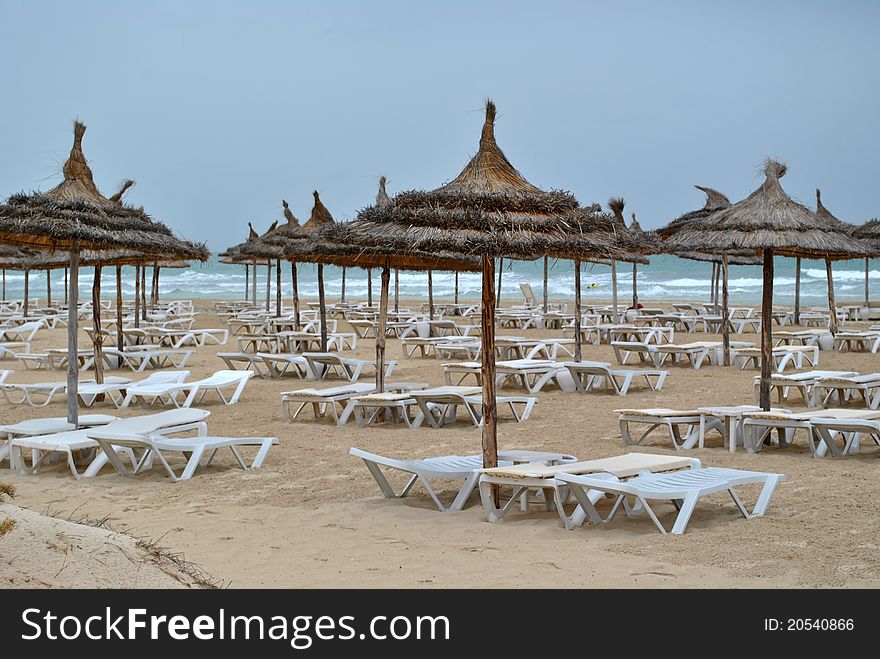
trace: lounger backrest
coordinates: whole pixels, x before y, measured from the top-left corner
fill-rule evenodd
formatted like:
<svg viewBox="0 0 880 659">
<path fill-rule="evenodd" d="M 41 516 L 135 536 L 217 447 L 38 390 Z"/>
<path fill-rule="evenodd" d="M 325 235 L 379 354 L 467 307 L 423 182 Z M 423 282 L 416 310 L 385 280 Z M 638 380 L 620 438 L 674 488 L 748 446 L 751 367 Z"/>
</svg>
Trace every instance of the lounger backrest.
<svg viewBox="0 0 880 659">
<path fill-rule="evenodd" d="M 221 370 L 203 379 L 188 384 L 198 384 L 202 386 L 215 386 L 230 383 L 236 383 L 242 380 L 248 380 L 256 374 L 252 371 Z"/>
<path fill-rule="evenodd" d="M 141 385 L 168 384 L 175 384 L 182 383 L 190 375 L 190 371 L 185 370 L 175 371 L 156 372 L 133 384 L 140 386 Z"/>
<path fill-rule="evenodd" d="M 112 422 L 102 429 L 107 432 L 116 432 L 137 434 L 154 432 L 169 426 L 197 423 L 205 420 L 210 415 L 209 411 L 191 408 L 181 408 L 165 411 L 160 413 L 127 418 Z"/>
</svg>

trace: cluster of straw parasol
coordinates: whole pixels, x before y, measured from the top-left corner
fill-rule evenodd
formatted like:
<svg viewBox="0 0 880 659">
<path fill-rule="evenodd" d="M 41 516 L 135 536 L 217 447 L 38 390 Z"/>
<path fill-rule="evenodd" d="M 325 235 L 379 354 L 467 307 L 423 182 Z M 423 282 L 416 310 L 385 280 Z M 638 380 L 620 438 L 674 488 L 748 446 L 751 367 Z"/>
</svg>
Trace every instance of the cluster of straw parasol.
<svg viewBox="0 0 880 659">
<path fill-rule="evenodd" d="M 708 254 L 721 258 L 725 282 L 723 293 L 725 321 L 727 293 L 726 281 L 728 256 L 746 251 L 763 257 L 763 287 L 761 317 L 761 343 L 762 357 L 760 387 L 760 406 L 766 410 L 770 409 L 770 377 L 772 342 L 772 320 L 774 255 L 826 259 L 829 281 L 829 310 L 833 328 L 836 320 L 830 262 L 834 259 L 849 259 L 870 256 L 876 253 L 876 248 L 866 241 L 853 237 L 854 227 L 840 221 L 824 208 L 817 191 L 817 211 L 813 211 L 792 199 L 782 188 L 780 180 L 787 172 L 787 166 L 769 158 L 764 164 L 764 183 L 742 201 L 704 212 L 683 216 L 657 231 L 667 251 L 676 252 L 684 251 Z M 709 195 L 710 201 L 721 202 L 716 192 Z M 725 352 L 730 346 L 725 335 Z"/>
<path fill-rule="evenodd" d="M 77 354 L 78 330 L 78 273 L 81 265 L 90 264 L 95 266 L 93 297 L 96 379 L 101 382 L 101 355 L 100 298 L 101 266 L 117 265 L 117 314 L 121 331 L 121 287 L 118 269 L 124 264 L 146 265 L 173 260 L 207 260 L 209 254 L 205 246 L 180 239 L 166 226 L 150 217 L 143 209 L 124 204 L 122 197 L 134 182 L 128 179 L 110 198 L 101 195 L 81 147 L 86 127 L 81 121 L 75 121 L 73 147 L 63 169 L 63 181 L 49 191 L 12 194 L 0 208 L 0 243 L 44 251 L 43 262 L 56 264 L 42 268 L 61 267 L 58 253 L 67 251 L 66 264 L 69 272 L 68 293 L 68 350 L 70 355 Z M 68 359 L 67 385 L 67 420 L 76 426 L 78 421 L 77 393 L 78 387 L 77 359 Z"/>
</svg>

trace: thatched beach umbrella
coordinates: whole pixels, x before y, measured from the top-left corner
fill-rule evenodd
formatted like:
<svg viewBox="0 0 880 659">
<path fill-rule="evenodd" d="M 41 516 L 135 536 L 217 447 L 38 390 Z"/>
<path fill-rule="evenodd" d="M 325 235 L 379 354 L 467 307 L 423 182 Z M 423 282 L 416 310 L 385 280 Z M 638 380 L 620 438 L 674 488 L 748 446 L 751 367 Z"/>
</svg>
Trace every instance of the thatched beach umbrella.
<svg viewBox="0 0 880 659">
<path fill-rule="evenodd" d="M 569 250 L 576 241 L 583 254 L 607 255 L 606 245 L 593 243 L 586 237 L 568 237 L 579 212 L 577 200 L 569 193 L 560 191 L 546 192 L 528 182 L 511 164 L 496 143 L 494 132 L 496 109 L 494 103 L 488 100 L 479 150 L 456 178 L 436 190 L 403 192 L 394 196 L 391 204 L 384 207 L 372 206 L 360 212 L 354 229 L 348 236 L 352 244 L 383 250 L 385 254 L 412 254 L 416 252 L 469 254 L 480 257 L 483 283 L 482 312 L 483 457 L 485 466 L 494 466 L 497 461 L 494 342 L 495 292 L 495 258 L 504 257 L 531 259 L 563 252 L 563 257 L 570 258 Z"/>
<path fill-rule="evenodd" d="M 350 235 L 358 233 L 359 220 L 346 223 L 328 223 L 304 239 L 289 240 L 284 243 L 285 255 L 289 258 L 318 264 L 319 270 L 325 264 L 338 265 L 347 264 L 347 267 L 359 267 L 365 269 L 375 267 L 381 268 L 380 303 L 378 325 L 376 329 L 376 385 L 378 392 L 384 391 L 384 372 L 387 318 L 391 269 L 395 270 L 395 280 L 399 270 L 425 270 L 429 272 L 433 269 L 480 271 L 480 263 L 478 258 L 451 253 L 408 252 L 404 254 L 388 253 L 384 248 L 380 249 L 352 245 Z M 384 177 L 380 182 L 380 194 L 377 198 L 377 205 L 391 203 L 382 198 L 384 191 Z"/>
<path fill-rule="evenodd" d="M 209 255 L 205 246 L 177 239 L 167 227 L 151 218 L 144 211 L 103 196 L 98 190 L 82 150 L 82 141 L 86 126 L 77 120 L 74 125 L 74 143 L 68 159 L 63 168 L 64 179 L 59 185 L 45 193 L 13 194 L 0 208 L 0 242 L 34 245 L 68 251 L 70 267 L 68 333 L 69 364 L 67 376 L 68 422 L 78 424 L 77 392 L 78 378 L 77 359 L 77 293 L 80 249 L 128 249 L 155 255 L 206 260 Z"/>
<path fill-rule="evenodd" d="M 678 227 L 667 226 L 657 231 L 671 250 L 679 249 L 701 251 L 723 255 L 734 249 L 750 249 L 763 256 L 763 283 L 761 349 L 762 353 L 760 388 L 760 405 L 767 411 L 770 407 L 770 378 L 772 343 L 772 315 L 774 255 L 794 256 L 798 255 L 817 258 L 849 256 L 863 256 L 866 252 L 865 245 L 789 197 L 781 187 L 780 178 L 788 171 L 784 164 L 768 159 L 764 165 L 765 182 L 745 199 L 710 215 Z"/>
<path fill-rule="evenodd" d="M 852 233 L 853 237 L 864 240 L 877 249 L 877 253 L 880 253 L 880 220 L 873 219 L 860 225 L 856 226 Z M 864 304 L 866 308 L 870 308 L 870 286 L 869 282 L 870 270 L 870 257 L 865 257 L 865 274 L 864 297 Z"/>
</svg>

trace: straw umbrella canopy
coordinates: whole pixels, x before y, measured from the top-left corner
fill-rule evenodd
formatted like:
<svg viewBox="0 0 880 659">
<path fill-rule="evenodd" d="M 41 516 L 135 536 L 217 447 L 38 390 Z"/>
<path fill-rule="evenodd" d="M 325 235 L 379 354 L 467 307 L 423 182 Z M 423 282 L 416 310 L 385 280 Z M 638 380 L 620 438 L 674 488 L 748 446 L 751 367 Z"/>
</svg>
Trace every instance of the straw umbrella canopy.
<svg viewBox="0 0 880 659">
<path fill-rule="evenodd" d="M 320 269 L 323 264 L 344 265 L 348 267 L 372 268 L 376 267 L 381 269 L 380 303 L 378 325 L 376 332 L 376 385 L 378 393 L 384 392 L 384 360 L 390 275 L 391 269 L 397 270 L 428 271 L 435 269 L 480 272 L 480 261 L 476 257 L 446 252 L 435 253 L 427 252 L 416 252 L 401 254 L 390 254 L 379 248 L 358 246 L 349 241 L 348 236 L 357 231 L 358 219 L 348 223 L 336 223 L 328 224 L 304 239 L 292 240 L 284 245 L 285 254 L 288 258 L 316 263 Z M 386 205 L 391 203 L 385 191 L 385 177 L 381 177 L 376 205 Z"/>
<path fill-rule="evenodd" d="M 613 250 L 603 241 L 591 240 L 589 235 L 571 235 L 579 212 L 578 202 L 569 192 L 545 191 L 530 183 L 517 171 L 497 145 L 494 130 L 497 109 L 491 100 L 486 102 L 486 112 L 478 151 L 454 180 L 432 191 L 409 191 L 396 194 L 386 206 L 372 206 L 361 211 L 347 239 L 354 244 L 383 250 L 387 254 L 412 254 L 416 252 L 447 252 L 480 256 L 483 285 L 482 307 L 483 457 L 485 466 L 494 466 L 497 461 L 494 343 L 495 283 L 495 257 L 531 259 L 547 256 L 571 257 L 576 247 L 582 256 L 609 256 Z"/>
<path fill-rule="evenodd" d="M 78 382 L 77 360 L 73 357 L 77 351 L 77 292 L 80 249 L 128 249 L 156 255 L 204 260 L 209 257 L 205 246 L 179 239 L 163 224 L 154 220 L 142 209 L 122 203 L 121 196 L 127 186 L 111 198 L 104 197 L 98 190 L 82 149 L 82 141 L 87 126 L 77 120 L 74 124 L 74 142 L 68 159 L 63 168 L 64 180 L 49 192 L 13 193 L 0 208 L 0 242 L 40 246 L 68 251 L 70 256 L 68 347 L 70 355 L 67 377 L 68 421 L 77 426 L 78 420 L 77 396 Z"/>
<path fill-rule="evenodd" d="M 253 305 L 257 305 L 257 269 L 259 258 L 254 254 L 246 251 L 261 238 L 264 238 L 273 233 L 277 226 L 277 220 L 263 234 L 259 234 L 254 228 L 252 223 L 248 221 L 248 238 L 244 241 L 228 248 L 224 251 L 220 253 L 221 258 L 228 262 L 235 262 L 254 267 L 251 273 L 251 301 Z M 267 306 L 269 298 L 268 282 L 271 273 L 267 273 Z"/>
<path fill-rule="evenodd" d="M 282 304 L 281 289 L 281 261 L 284 256 L 282 243 L 272 240 L 281 235 L 282 231 L 286 233 L 296 232 L 301 228 L 299 222 L 290 209 L 286 200 L 282 200 L 285 223 L 280 225 L 275 225 L 264 234 L 243 244 L 240 251 L 245 255 L 276 262 L 276 315 L 281 315 Z M 291 264 L 293 284 L 293 296 L 294 310 L 297 325 L 299 321 L 299 308 L 296 263 L 292 261 Z"/>
<path fill-rule="evenodd" d="M 853 257 L 866 255 L 868 247 L 787 195 L 780 184 L 780 179 L 787 171 L 786 166 L 769 158 L 764 165 L 765 182 L 745 199 L 705 217 L 677 227 L 667 226 L 657 231 L 670 249 L 702 251 L 723 255 L 733 249 L 750 249 L 763 256 L 762 342 L 762 357 L 760 387 L 760 405 L 765 410 L 770 408 L 770 379 L 772 339 L 773 258 L 775 254 L 819 258 L 847 256 Z"/>
<path fill-rule="evenodd" d="M 880 253 L 880 220 L 873 219 L 860 225 L 856 226 L 852 233 L 853 237 L 866 241 L 877 249 L 877 253 Z M 870 266 L 870 257 L 865 257 L 865 291 L 864 303 L 865 307 L 870 307 L 870 286 L 869 282 Z"/>
</svg>

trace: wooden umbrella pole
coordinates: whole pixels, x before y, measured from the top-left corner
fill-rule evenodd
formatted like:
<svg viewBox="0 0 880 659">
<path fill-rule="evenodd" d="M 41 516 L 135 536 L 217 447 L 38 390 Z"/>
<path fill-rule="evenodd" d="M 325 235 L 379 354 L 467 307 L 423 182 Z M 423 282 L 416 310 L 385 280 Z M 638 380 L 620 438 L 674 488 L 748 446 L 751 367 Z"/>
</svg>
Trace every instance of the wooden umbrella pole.
<svg viewBox="0 0 880 659">
<path fill-rule="evenodd" d="M 95 380 L 99 385 L 104 382 L 102 350 L 103 339 L 101 325 L 101 306 L 100 302 L 101 288 L 101 275 L 102 267 L 100 263 L 96 263 L 94 270 L 94 275 L 92 291 L 93 323 L 93 337 Z"/>
<path fill-rule="evenodd" d="M 341 290 L 340 301 L 343 305 L 346 300 L 346 267 L 343 267 L 341 277 Z"/>
<path fill-rule="evenodd" d="M 51 278 L 51 269 L 47 269 L 46 272 L 47 301 L 47 306 L 50 307 L 52 306 L 52 301 Z"/>
<path fill-rule="evenodd" d="M 271 260 L 267 260 L 267 268 L 266 291 L 266 300 L 265 309 L 267 316 L 270 312 L 271 296 L 271 278 L 272 264 Z"/>
<path fill-rule="evenodd" d="M 714 302 L 716 306 L 720 304 L 720 293 L 721 269 L 720 264 L 717 267 L 716 271 L 714 287 Z"/>
<path fill-rule="evenodd" d="M 611 263 L 612 291 L 612 306 L 613 310 L 612 313 L 613 323 L 618 323 L 618 295 L 617 278 L 616 261 L 612 260 Z"/>
<path fill-rule="evenodd" d="M 434 320 L 434 309 L 433 294 L 432 271 L 428 269 L 428 294 L 429 316 L 429 320 Z"/>
<path fill-rule="evenodd" d="M 64 268 L 64 304 L 68 304 L 68 268 Z"/>
<path fill-rule="evenodd" d="M 299 330 L 300 326 L 299 300 L 298 287 L 297 266 L 296 262 L 291 262 L 292 289 L 294 316 L 294 325 L 296 330 Z"/>
<path fill-rule="evenodd" d="M 454 274 L 454 304 L 459 305 L 459 274 L 457 270 Z"/>
<path fill-rule="evenodd" d="M 282 275 L 281 260 L 279 257 L 276 261 L 276 316 L 281 316 L 282 312 Z"/>
<path fill-rule="evenodd" d="M 368 294 L 367 307 L 373 307 L 372 284 L 372 268 L 367 268 L 367 290 Z"/>
<path fill-rule="evenodd" d="M 23 314 L 26 319 L 29 314 L 29 270 L 25 270 L 24 277 L 24 295 Z"/>
<path fill-rule="evenodd" d="M 245 289 L 244 300 L 247 301 L 249 300 L 249 264 L 245 264 Z"/>
<path fill-rule="evenodd" d="M 135 264 L 135 289 L 134 312 L 134 327 L 139 329 L 140 325 L 140 264 Z"/>
<path fill-rule="evenodd" d="M 317 264 L 317 270 L 319 301 L 320 331 L 320 340 L 321 352 L 327 352 L 327 335 L 326 310 L 324 284 L 323 263 Z"/>
<path fill-rule="evenodd" d="M 376 389 L 378 393 L 384 393 L 386 332 L 390 277 L 390 270 L 387 260 L 381 271 L 380 305 L 378 323 L 376 334 Z"/>
<path fill-rule="evenodd" d="M 121 265 L 116 265 L 116 310 L 117 332 L 117 348 L 121 353 L 124 348 L 123 313 L 123 302 Z"/>
<path fill-rule="evenodd" d="M 160 290 L 159 286 L 160 278 L 161 267 L 156 265 L 155 270 L 155 304 L 159 305 L 158 304 L 160 300 Z"/>
<path fill-rule="evenodd" d="M 4 300 L 5 302 L 6 298 L 6 271 L 4 268 L 2 271 L 2 295 L 0 295 L 0 299 Z"/>
<path fill-rule="evenodd" d="M 141 308 L 142 320 L 146 321 L 147 319 L 146 289 L 146 266 L 145 264 L 141 266 Z"/>
<path fill-rule="evenodd" d="M 632 309 L 638 309 L 638 299 L 637 276 L 637 264 L 633 262 L 632 267 Z"/>
<path fill-rule="evenodd" d="M 252 305 L 256 308 L 257 300 L 257 262 L 255 259 L 252 264 L 251 283 L 251 287 Z"/>
<path fill-rule="evenodd" d="M 827 258 L 825 259 L 827 279 L 827 294 L 829 307 L 830 323 L 829 328 L 833 336 L 836 335 L 839 329 L 838 324 L 833 278 L 832 265 L 831 260 Z"/>
<path fill-rule="evenodd" d="M 772 325 L 773 285 L 774 270 L 773 249 L 765 249 L 763 256 L 763 289 L 761 319 L 761 350 L 762 356 L 759 395 L 759 404 L 764 411 L 770 411 L 770 384 L 772 364 Z"/>
<path fill-rule="evenodd" d="M 500 307 L 501 303 L 502 280 L 503 262 L 504 264 L 503 258 L 499 258 L 498 267 L 498 279 L 496 295 L 496 305 Z"/>
<path fill-rule="evenodd" d="M 801 257 L 796 257 L 795 290 L 794 317 L 794 325 L 800 325 L 800 296 L 801 274 Z"/>
<path fill-rule="evenodd" d="M 864 306 L 870 310 L 869 282 L 869 276 L 870 258 L 866 256 L 865 261 L 865 289 Z M 5 296 L 5 285 L 4 287 L 4 298 Z M 867 317 L 864 319 L 867 320 Z M 5 272 L 4 275 L 5 278 Z"/>
<path fill-rule="evenodd" d="M 574 358 L 576 362 L 582 361 L 582 337 L 581 333 L 582 329 L 581 294 L 581 264 L 579 260 L 574 260 L 575 278 L 574 324 L 575 344 L 575 351 Z"/>
<path fill-rule="evenodd" d="M 158 287 L 159 281 L 159 273 L 160 267 L 154 263 L 152 274 L 152 308 L 155 309 L 159 301 Z"/>
<path fill-rule="evenodd" d="M 730 326 L 728 306 L 729 299 L 728 296 L 728 258 L 726 252 L 722 257 L 721 270 L 722 268 L 722 329 L 723 351 L 723 366 L 730 366 Z"/>
<path fill-rule="evenodd" d="M 710 304 L 714 305 L 715 303 L 714 295 L 715 287 L 715 281 L 717 264 L 714 261 L 712 264 L 712 272 L 710 280 Z"/>
<path fill-rule="evenodd" d="M 395 268 L 395 284 L 394 305 L 394 309 L 395 313 L 399 313 L 399 270 Z"/>
<path fill-rule="evenodd" d="M 67 421 L 78 430 L 78 382 L 79 372 L 78 365 L 77 334 L 78 330 L 77 315 L 78 280 L 79 260 L 79 246 L 77 240 L 73 240 L 70 248 L 69 263 L 68 323 L 68 358 L 67 381 Z"/>
<path fill-rule="evenodd" d="M 149 304 L 149 308 L 154 311 L 155 307 L 155 264 L 151 271 L 150 285 Z"/>
<path fill-rule="evenodd" d="M 496 375 L 494 342 L 495 332 L 494 258 L 483 253 L 481 257 L 482 281 L 482 307 L 481 316 L 482 348 L 481 355 L 483 399 L 482 408 L 483 414 L 482 447 L 483 467 L 497 467 L 497 415 L 495 395 L 496 391 Z M 496 500 L 499 495 L 496 488 L 495 493 Z"/>
<path fill-rule="evenodd" d="M 548 276 L 549 266 L 549 257 L 545 256 L 544 258 L 543 281 L 543 311 L 545 314 L 548 312 L 549 304 Z"/>
</svg>

